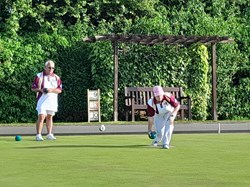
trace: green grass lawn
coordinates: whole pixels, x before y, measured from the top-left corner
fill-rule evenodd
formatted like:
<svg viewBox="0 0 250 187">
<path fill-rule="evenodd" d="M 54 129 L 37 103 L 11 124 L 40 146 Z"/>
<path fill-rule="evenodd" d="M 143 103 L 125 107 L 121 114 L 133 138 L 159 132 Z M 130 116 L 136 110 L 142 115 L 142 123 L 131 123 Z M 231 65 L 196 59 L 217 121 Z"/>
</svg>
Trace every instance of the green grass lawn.
<svg viewBox="0 0 250 187">
<path fill-rule="evenodd" d="M 33 136 L 24 136 L 22 141 L 16 142 L 13 137 L 0 137 L 0 185 L 4 187 L 16 187 L 14 186 L 37 187 L 43 186 L 45 187 L 80 186 L 93 187 L 91 186 L 112 187 L 120 186 L 151 187 L 174 186 L 227 186 L 250 186 L 250 134 L 174 134 L 172 141 L 172 148 L 168 150 L 148 146 L 151 142 L 146 135 L 111 135 L 57 136 L 57 141 L 51 141 L 35 142 Z"/>
</svg>

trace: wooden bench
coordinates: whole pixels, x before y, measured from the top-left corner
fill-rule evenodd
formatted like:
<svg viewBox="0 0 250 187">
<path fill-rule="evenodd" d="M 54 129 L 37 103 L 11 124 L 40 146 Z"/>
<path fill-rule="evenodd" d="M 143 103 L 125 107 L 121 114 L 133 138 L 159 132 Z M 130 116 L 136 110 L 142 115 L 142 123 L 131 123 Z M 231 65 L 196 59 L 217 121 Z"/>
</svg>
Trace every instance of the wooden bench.
<svg viewBox="0 0 250 187">
<path fill-rule="evenodd" d="M 135 116 L 136 112 L 141 111 L 146 111 L 147 107 L 147 101 L 152 97 L 153 97 L 152 87 L 125 87 L 125 112 L 127 122 L 130 114 L 131 116 L 132 121 L 135 121 Z M 181 121 L 185 119 L 185 114 L 187 115 L 187 119 L 191 120 L 191 98 L 188 96 L 185 97 L 183 93 L 182 87 L 163 87 L 164 92 L 169 92 L 174 95 L 176 99 L 180 102 L 180 109 L 177 117 L 180 117 Z M 186 100 L 185 102 L 183 101 Z"/>
</svg>

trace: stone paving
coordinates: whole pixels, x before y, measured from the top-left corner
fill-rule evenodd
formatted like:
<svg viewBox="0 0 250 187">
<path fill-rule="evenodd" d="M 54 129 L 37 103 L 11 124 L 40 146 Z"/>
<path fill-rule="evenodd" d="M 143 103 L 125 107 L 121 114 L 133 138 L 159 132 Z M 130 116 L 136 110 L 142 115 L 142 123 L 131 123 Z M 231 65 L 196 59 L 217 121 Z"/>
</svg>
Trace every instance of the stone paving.
<svg viewBox="0 0 250 187">
<path fill-rule="evenodd" d="M 74 135 L 109 134 L 143 134 L 147 133 L 147 125 L 123 125 L 105 124 L 106 130 L 102 132 L 99 129 L 100 125 L 59 125 L 61 126 L 55 125 L 54 128 L 54 135 Z M 175 134 L 182 133 L 240 133 L 250 133 L 250 122 L 225 122 L 195 123 L 189 122 L 191 123 L 176 123 L 174 131 Z M 24 127 L 6 126 L 0 127 L 0 136 L 19 135 L 35 135 L 35 124 L 34 126 Z M 46 130 L 45 125 L 43 129 L 43 134 L 46 134 Z"/>
</svg>

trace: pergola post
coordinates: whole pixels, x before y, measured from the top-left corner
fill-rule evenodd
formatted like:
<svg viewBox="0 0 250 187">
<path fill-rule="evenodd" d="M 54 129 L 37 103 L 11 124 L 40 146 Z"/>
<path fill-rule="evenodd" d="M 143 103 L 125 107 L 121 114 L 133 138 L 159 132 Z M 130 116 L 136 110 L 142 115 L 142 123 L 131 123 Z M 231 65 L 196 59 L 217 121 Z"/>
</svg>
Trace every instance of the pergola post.
<svg viewBox="0 0 250 187">
<path fill-rule="evenodd" d="M 115 41 L 112 42 L 112 43 L 114 55 L 113 54 L 114 68 L 114 91 L 113 108 L 113 119 L 115 122 L 118 121 L 118 43 Z"/>
<path fill-rule="evenodd" d="M 211 57 L 212 63 L 212 118 L 213 120 L 217 120 L 217 88 L 216 81 L 217 83 L 216 72 L 216 44 L 214 43 L 212 43 L 212 59 Z"/>
</svg>

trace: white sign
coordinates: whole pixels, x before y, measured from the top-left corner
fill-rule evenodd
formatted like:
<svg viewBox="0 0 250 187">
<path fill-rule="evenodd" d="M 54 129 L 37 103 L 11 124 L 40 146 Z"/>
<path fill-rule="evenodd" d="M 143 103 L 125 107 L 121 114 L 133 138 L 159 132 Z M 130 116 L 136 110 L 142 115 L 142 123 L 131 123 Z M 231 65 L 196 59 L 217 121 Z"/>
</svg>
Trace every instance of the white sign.
<svg viewBox="0 0 250 187">
<path fill-rule="evenodd" d="M 89 90 L 88 88 L 87 92 L 88 108 L 88 122 L 93 121 L 99 121 L 99 122 L 101 121 L 100 112 L 100 93 L 99 89 L 97 90 Z"/>
<path fill-rule="evenodd" d="M 94 90 L 90 90 L 89 93 L 89 99 L 92 100 L 98 100 L 99 96 L 98 98 L 98 91 Z"/>
</svg>

